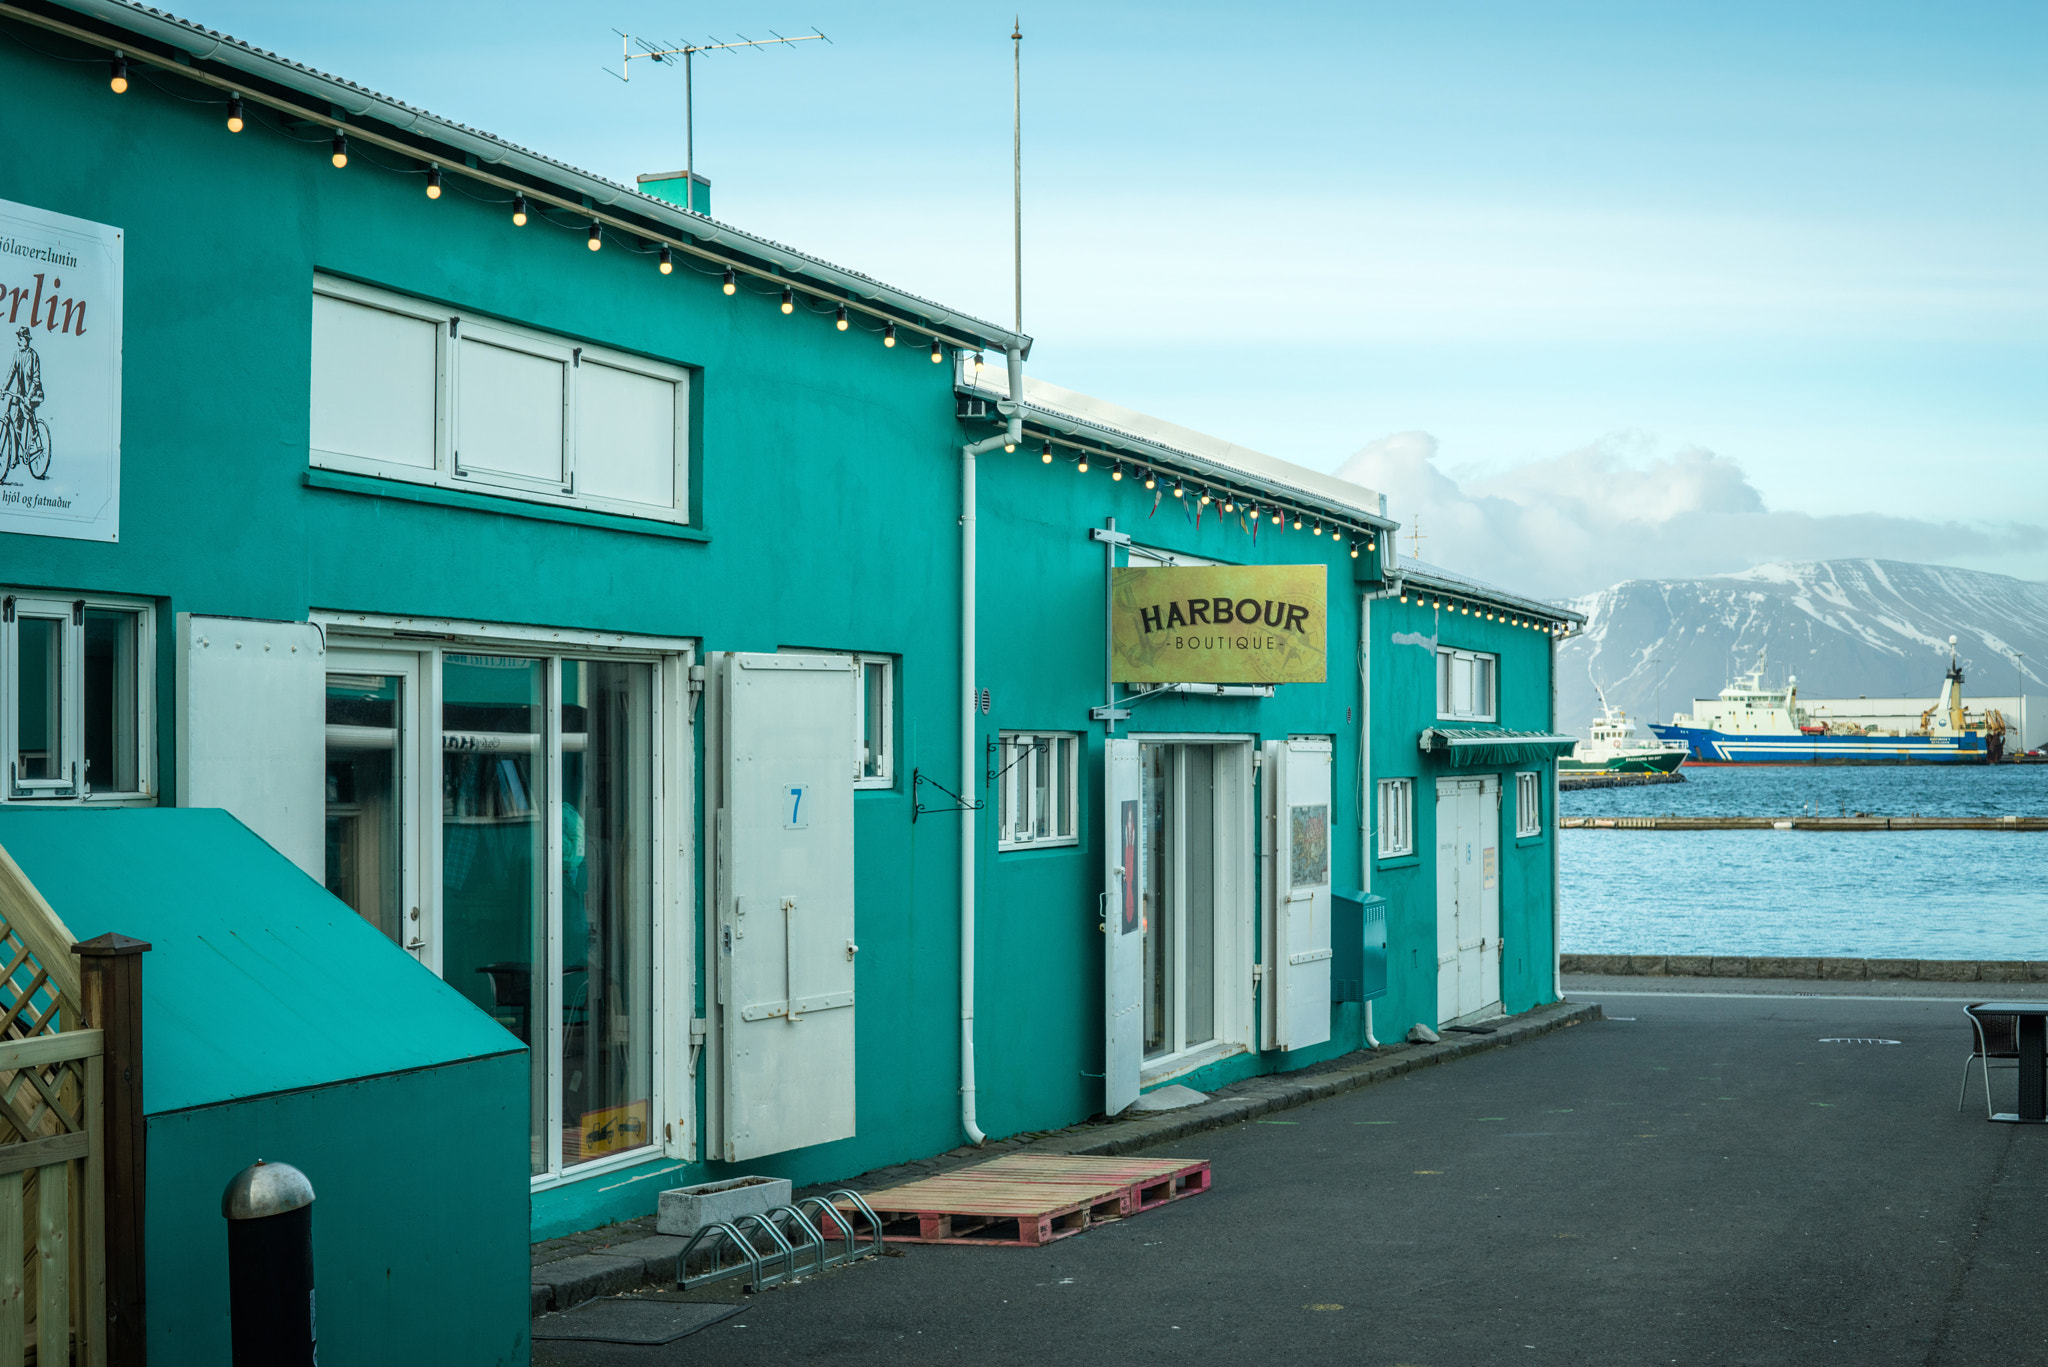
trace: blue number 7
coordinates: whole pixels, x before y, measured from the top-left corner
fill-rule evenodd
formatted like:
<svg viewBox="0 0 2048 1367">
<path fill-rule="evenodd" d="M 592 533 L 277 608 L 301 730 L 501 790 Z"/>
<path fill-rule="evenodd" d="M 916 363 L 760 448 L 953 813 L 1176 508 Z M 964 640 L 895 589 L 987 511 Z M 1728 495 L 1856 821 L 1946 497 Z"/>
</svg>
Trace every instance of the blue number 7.
<svg viewBox="0 0 2048 1367">
<path fill-rule="evenodd" d="M 792 826 L 796 823 L 800 807 L 803 788 L 794 786 L 790 791 L 794 799 L 792 810 Z"/>
</svg>

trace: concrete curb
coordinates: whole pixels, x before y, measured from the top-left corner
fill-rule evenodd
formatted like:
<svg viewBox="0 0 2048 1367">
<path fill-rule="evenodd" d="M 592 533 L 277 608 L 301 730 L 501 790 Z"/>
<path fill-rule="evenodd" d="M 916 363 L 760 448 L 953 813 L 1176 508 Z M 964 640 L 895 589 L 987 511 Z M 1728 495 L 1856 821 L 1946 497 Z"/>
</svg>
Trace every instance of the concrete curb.
<svg viewBox="0 0 2048 1367">
<path fill-rule="evenodd" d="M 1938 982 L 2048 982 L 2048 961 L 1927 960 L 1796 957 L 1566 954 L 1562 955 L 1562 973 L 1613 976 L 1682 976 L 1686 977 L 1800 979 L 1840 981 L 1898 980 Z"/>
<path fill-rule="evenodd" d="M 1492 1034 L 1449 1033 L 1437 1044 L 1384 1046 L 1293 1073 L 1262 1075 L 1220 1090 L 1208 1101 L 1183 1110 L 1009 1138 L 871 1172 L 855 1178 L 806 1189 L 799 1196 L 844 1187 L 870 1192 L 1014 1152 L 1089 1155 L 1127 1154 L 1334 1096 L 1442 1063 L 1519 1043 L 1603 1016 L 1599 1005 L 1561 1002 L 1492 1023 Z M 532 1270 L 531 1315 L 571 1307 L 598 1296 L 616 1294 L 652 1283 L 668 1284 L 686 1239 L 649 1233 L 654 1217 L 535 1246 Z"/>
</svg>

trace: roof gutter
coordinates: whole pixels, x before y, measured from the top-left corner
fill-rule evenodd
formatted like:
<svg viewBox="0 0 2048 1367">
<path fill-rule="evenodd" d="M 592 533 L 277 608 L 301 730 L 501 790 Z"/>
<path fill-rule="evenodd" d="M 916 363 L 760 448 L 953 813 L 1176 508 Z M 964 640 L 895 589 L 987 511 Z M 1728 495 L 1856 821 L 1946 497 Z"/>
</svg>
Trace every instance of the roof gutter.
<svg viewBox="0 0 2048 1367">
<path fill-rule="evenodd" d="M 697 240 L 743 252 L 782 271 L 967 335 L 962 344 L 978 340 L 1028 356 L 1032 339 L 859 276 L 593 175 L 530 153 L 497 139 L 214 34 L 154 11 L 118 0 L 52 0 L 62 8 L 100 20 L 191 55 L 324 101 L 354 118 L 372 118 L 403 131 L 429 138 L 476 157 L 482 163 L 565 188 L 597 204 L 660 222 Z M 86 41 L 112 47 L 106 36 L 73 29 L 12 5 L 0 5 L 0 13 Z M 200 74 L 172 63 L 179 74 Z"/>
</svg>

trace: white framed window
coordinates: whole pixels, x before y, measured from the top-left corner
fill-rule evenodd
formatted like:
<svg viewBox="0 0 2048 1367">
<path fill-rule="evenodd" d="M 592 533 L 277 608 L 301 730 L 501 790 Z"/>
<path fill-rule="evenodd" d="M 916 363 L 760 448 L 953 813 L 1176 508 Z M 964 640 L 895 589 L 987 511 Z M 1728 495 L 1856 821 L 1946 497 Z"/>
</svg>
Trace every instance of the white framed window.
<svg viewBox="0 0 2048 1367">
<path fill-rule="evenodd" d="M 688 369 L 320 275 L 312 299 L 309 459 L 312 466 L 450 488 L 501 492 L 537 501 L 675 522 L 688 522 Z"/>
<path fill-rule="evenodd" d="M 655 1151 L 688 1152 L 692 1112 L 685 1053 L 664 1043 L 675 1034 L 677 983 L 689 983 L 687 853 L 689 818 L 689 723 L 672 702 L 687 693 L 690 642 L 595 633 L 535 633 L 515 627 L 316 613 L 326 633 L 326 887 L 529 1046 L 530 1179 L 536 1189 L 645 1160 Z"/>
<path fill-rule="evenodd" d="M 855 654 L 856 719 L 855 730 L 855 788 L 887 788 L 893 786 L 894 684 L 894 659 L 888 656 Z"/>
<path fill-rule="evenodd" d="M 1437 714 L 1439 718 L 1490 721 L 1496 718 L 1498 656 L 1440 646 L 1437 655 Z"/>
<path fill-rule="evenodd" d="M 1518 772 L 1516 776 L 1517 820 L 1517 837 L 1529 837 L 1541 834 L 1542 820 L 1541 775 L 1536 772 Z"/>
<path fill-rule="evenodd" d="M 146 603 L 105 596 L 0 590 L 0 801 L 143 800 L 155 793 L 154 717 L 155 610 Z"/>
<path fill-rule="evenodd" d="M 1413 779 L 1382 779 L 1377 783 L 1378 799 L 1378 856 L 1383 858 L 1407 855 L 1414 853 L 1413 828 Z"/>
<path fill-rule="evenodd" d="M 1002 732 L 998 744 L 999 848 L 1004 850 L 1078 844 L 1077 777 L 1080 737 L 1072 733 Z"/>
</svg>

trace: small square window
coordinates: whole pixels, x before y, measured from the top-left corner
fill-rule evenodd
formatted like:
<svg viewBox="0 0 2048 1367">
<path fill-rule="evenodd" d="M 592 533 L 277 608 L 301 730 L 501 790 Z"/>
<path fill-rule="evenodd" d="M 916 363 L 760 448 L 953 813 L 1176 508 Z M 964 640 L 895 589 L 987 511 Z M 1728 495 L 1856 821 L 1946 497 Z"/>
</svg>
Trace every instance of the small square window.
<svg viewBox="0 0 2048 1367">
<path fill-rule="evenodd" d="M 82 800 L 88 797 L 137 797 L 149 792 L 148 743 L 150 732 L 150 616 L 148 608 L 57 596 L 43 599 L 5 593 L 0 625 L 0 761 L 5 771 L 0 800 Z"/>
<path fill-rule="evenodd" d="M 1437 658 L 1437 714 L 1439 718 L 1490 721 L 1496 719 L 1497 656 L 1447 648 L 1439 648 Z"/>
<path fill-rule="evenodd" d="M 998 746 L 999 848 L 1011 849 L 1078 844 L 1077 805 L 1077 780 L 1079 737 L 1070 733 L 1037 733 L 1003 732 Z"/>
<path fill-rule="evenodd" d="M 1542 825 L 1541 819 L 1542 807 L 1540 774 L 1535 772 L 1521 772 L 1516 774 L 1516 809 L 1518 838 L 1541 835 Z"/>
<path fill-rule="evenodd" d="M 1386 779 L 1378 782 L 1378 817 L 1379 821 L 1378 854 L 1382 858 L 1412 854 L 1414 849 L 1412 825 L 1413 811 L 1413 781 L 1409 779 Z"/>
</svg>

